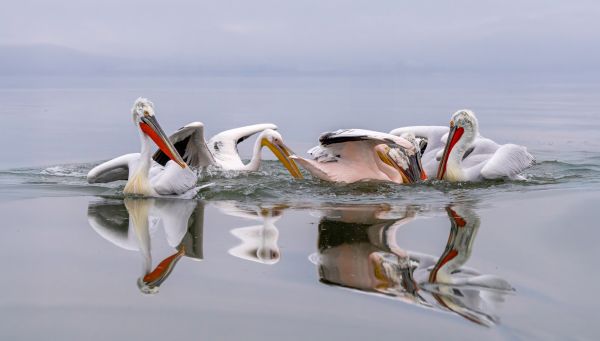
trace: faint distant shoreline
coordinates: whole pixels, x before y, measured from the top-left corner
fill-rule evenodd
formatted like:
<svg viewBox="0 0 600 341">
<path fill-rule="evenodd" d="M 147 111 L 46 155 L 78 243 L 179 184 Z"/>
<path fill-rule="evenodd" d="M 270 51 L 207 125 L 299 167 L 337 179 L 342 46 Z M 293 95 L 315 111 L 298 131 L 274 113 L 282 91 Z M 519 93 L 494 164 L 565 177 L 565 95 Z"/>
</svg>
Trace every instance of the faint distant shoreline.
<svg viewBox="0 0 600 341">
<path fill-rule="evenodd" d="M 393 60 L 392 56 L 380 62 L 358 60 L 347 62 L 333 60 L 296 62 L 276 59 L 259 62 L 252 62 L 241 59 L 222 63 L 196 60 L 162 59 L 142 58 L 136 59 L 88 53 L 67 47 L 45 44 L 33 44 L 31 45 L 0 45 L 0 86 L 4 86 L 8 83 L 32 84 L 34 79 L 94 77 L 98 79 L 117 79 L 150 77 L 155 78 L 196 78 L 215 77 L 220 78 L 259 77 L 279 77 L 302 78 L 328 77 L 332 78 L 347 77 L 375 78 L 414 79 L 422 77 L 433 79 L 449 79 L 456 78 L 498 80 L 560 80 L 593 81 L 600 78 L 600 70 L 582 65 L 531 65 L 525 62 L 521 65 L 483 60 L 478 64 L 456 65 L 442 61 L 426 64 Z"/>
</svg>

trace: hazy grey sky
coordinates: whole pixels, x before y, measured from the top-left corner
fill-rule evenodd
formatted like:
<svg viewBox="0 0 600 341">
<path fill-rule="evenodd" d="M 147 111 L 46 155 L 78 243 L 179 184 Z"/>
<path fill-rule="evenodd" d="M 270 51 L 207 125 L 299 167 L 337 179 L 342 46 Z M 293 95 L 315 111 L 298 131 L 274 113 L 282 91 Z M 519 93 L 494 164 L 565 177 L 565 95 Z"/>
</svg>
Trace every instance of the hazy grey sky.
<svg viewBox="0 0 600 341">
<path fill-rule="evenodd" d="M 125 1 L 11 0 L 0 4 L 0 45 L 25 44 L 53 44 L 72 48 L 89 53 L 143 60 L 160 60 L 190 62 L 211 65 L 283 65 L 299 69 L 315 69 L 333 67 L 371 67 L 395 65 L 416 68 L 518 69 L 543 68 L 596 69 L 600 55 L 600 2 L 596 1 L 364 1 L 241 1 Z"/>
</svg>

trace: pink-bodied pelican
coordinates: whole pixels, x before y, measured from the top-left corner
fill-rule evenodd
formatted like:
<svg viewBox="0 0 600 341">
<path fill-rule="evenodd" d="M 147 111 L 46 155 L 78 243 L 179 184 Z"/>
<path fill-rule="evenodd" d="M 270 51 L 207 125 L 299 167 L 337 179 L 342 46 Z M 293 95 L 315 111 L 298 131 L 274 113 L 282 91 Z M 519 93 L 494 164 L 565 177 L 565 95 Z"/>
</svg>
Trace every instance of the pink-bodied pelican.
<svg viewBox="0 0 600 341">
<path fill-rule="evenodd" d="M 138 195 L 151 197 L 164 196 L 194 197 L 200 187 L 196 187 L 197 175 L 182 158 L 173 144 L 167 137 L 155 117 L 154 104 L 145 98 L 139 98 L 135 101 L 132 112 L 134 124 L 138 128 L 141 144 L 141 152 L 128 154 L 116 158 L 103 163 L 90 170 L 87 176 L 88 183 L 109 182 L 119 180 L 128 180 L 123 191 L 127 195 Z M 163 154 L 170 160 L 161 165 L 152 160 L 152 140 Z"/>
<path fill-rule="evenodd" d="M 258 171 L 261 163 L 261 152 L 263 147 L 268 147 L 294 178 L 303 178 L 301 173 L 294 161 L 290 159 L 291 151 L 284 143 L 281 134 L 276 131 L 277 126 L 273 124 L 258 124 L 236 128 L 224 131 L 214 136 L 206 143 L 204 135 L 204 124 L 200 122 L 193 122 L 181 128 L 169 137 L 185 161 L 193 167 L 201 168 L 211 166 L 221 170 L 246 171 Z M 247 164 L 243 162 L 237 147 L 239 143 L 258 133 L 251 159 Z M 154 159 L 161 164 L 168 161 L 168 156 L 161 149 L 154 154 Z"/>
<path fill-rule="evenodd" d="M 402 136 L 407 133 L 412 134 L 424 144 L 422 160 L 424 168 L 429 176 L 450 181 L 478 181 L 486 179 L 498 179 L 502 178 L 515 179 L 524 179 L 520 174 L 534 163 L 534 158 L 525 147 L 513 144 L 501 145 L 487 138 L 482 137 L 479 133 L 478 121 L 473 112 L 469 110 L 460 110 L 453 114 L 450 123 L 450 127 L 434 126 L 417 126 L 405 127 L 392 130 L 390 134 L 398 136 Z"/>
<path fill-rule="evenodd" d="M 343 129 L 321 135 L 319 139 L 320 144 L 307 152 L 312 156 L 311 160 L 294 155 L 290 157 L 296 161 L 304 168 L 315 177 L 326 181 L 348 183 L 371 180 L 382 181 L 389 181 L 397 183 L 414 183 L 427 176 L 421 171 L 420 158 L 420 153 L 414 144 L 404 138 L 380 132 L 358 129 Z"/>
</svg>

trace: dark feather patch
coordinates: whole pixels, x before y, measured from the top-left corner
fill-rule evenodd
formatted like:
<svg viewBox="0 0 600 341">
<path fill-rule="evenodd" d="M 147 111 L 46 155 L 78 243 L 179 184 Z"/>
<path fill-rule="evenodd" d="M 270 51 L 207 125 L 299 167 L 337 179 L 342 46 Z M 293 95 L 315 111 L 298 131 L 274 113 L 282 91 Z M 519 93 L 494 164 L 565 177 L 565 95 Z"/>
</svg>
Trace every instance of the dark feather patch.
<svg viewBox="0 0 600 341">
<path fill-rule="evenodd" d="M 465 159 L 474 151 L 475 147 L 473 145 L 471 148 L 467 149 L 467 150 L 464 155 L 463 157 L 463 161 Z"/>
<path fill-rule="evenodd" d="M 249 138 L 249 137 L 253 135 L 254 134 L 250 134 L 250 135 L 243 136 L 239 138 L 236 142 L 236 144 L 238 144 Z"/>
<path fill-rule="evenodd" d="M 421 156 L 422 155 L 424 154 L 428 144 L 428 142 L 427 138 L 420 138 L 418 142 L 419 148 L 421 152 Z"/>
<path fill-rule="evenodd" d="M 338 136 L 345 131 L 337 131 L 335 132 L 329 132 L 322 134 L 319 138 L 319 142 L 323 145 L 328 145 L 337 143 L 341 143 L 354 141 L 358 141 L 369 140 L 368 136 L 364 135 L 346 136 Z"/>
<path fill-rule="evenodd" d="M 174 146 L 179 155 L 183 157 L 184 156 L 186 151 L 192 135 L 189 135 L 189 136 L 175 143 L 174 142 Z M 155 161 L 163 166 L 167 165 L 166 164 L 170 159 L 162 150 L 158 149 L 153 156 L 154 161 Z M 185 160 L 183 161 L 189 162 L 189 160 Z"/>
</svg>

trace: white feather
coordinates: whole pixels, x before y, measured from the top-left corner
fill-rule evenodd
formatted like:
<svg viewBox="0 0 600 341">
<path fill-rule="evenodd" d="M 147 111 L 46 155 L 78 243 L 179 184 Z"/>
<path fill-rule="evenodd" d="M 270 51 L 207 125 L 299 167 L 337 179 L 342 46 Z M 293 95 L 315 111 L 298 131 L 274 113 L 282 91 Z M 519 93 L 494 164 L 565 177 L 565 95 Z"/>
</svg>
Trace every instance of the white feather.
<svg viewBox="0 0 600 341">
<path fill-rule="evenodd" d="M 88 172 L 87 177 L 88 183 L 104 183 L 121 180 L 127 180 L 129 175 L 129 166 L 132 161 L 139 159 L 141 153 L 130 153 L 118 157 L 105 162 L 98 165 Z"/>
<path fill-rule="evenodd" d="M 237 128 L 224 131 L 212 137 L 208 142 L 208 148 L 219 164 L 227 165 L 227 169 L 243 168 L 244 165 L 238 152 L 237 144 L 249 137 L 266 129 L 271 129 L 276 130 L 277 126 L 273 124 L 256 124 L 253 125 Z"/>
<path fill-rule="evenodd" d="M 512 144 L 507 144 L 498 148 L 491 158 L 487 162 L 481 171 L 482 176 L 487 179 L 496 179 L 506 177 L 512 179 L 520 179 L 519 174 L 529 167 L 534 163 L 534 157 L 529 153 L 525 147 Z"/>
</svg>

